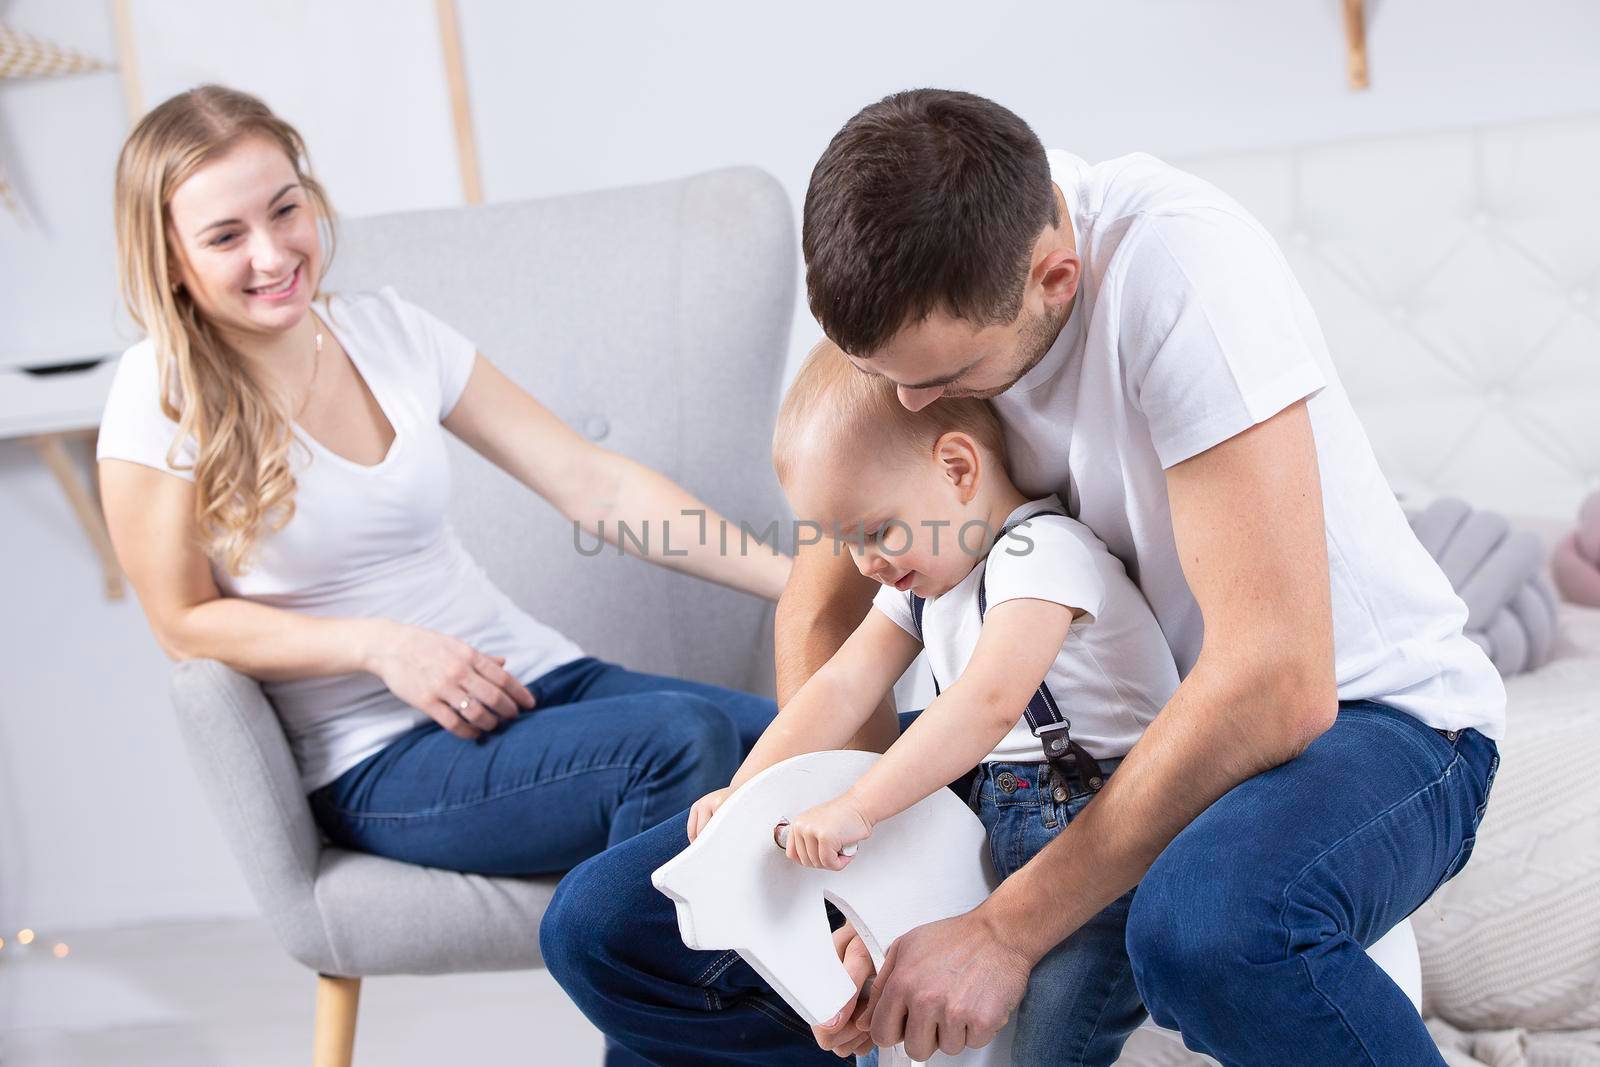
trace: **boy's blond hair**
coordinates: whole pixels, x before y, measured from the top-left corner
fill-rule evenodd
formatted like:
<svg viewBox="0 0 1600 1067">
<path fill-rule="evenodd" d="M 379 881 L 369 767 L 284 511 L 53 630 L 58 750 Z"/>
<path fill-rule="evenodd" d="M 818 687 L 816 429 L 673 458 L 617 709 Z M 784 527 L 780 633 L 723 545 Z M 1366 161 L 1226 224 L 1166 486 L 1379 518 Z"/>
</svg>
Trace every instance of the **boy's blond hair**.
<svg viewBox="0 0 1600 1067">
<path fill-rule="evenodd" d="M 989 401 L 975 398 L 942 398 L 913 413 L 899 402 L 894 382 L 857 370 L 834 343 L 825 339 L 812 349 L 785 395 L 777 419 L 771 456 L 780 482 L 786 485 L 807 445 L 843 443 L 878 460 L 894 456 L 930 455 L 935 442 L 948 431 L 966 432 L 1002 466 L 1006 458 L 1003 430 Z"/>
</svg>

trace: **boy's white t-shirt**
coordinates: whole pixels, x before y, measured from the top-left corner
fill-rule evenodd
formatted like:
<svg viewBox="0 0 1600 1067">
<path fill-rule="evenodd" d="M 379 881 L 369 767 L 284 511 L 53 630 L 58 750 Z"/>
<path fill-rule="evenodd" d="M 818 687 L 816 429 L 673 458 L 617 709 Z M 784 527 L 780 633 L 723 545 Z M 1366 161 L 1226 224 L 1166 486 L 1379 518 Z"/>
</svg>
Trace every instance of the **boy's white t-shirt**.
<svg viewBox="0 0 1600 1067">
<path fill-rule="evenodd" d="M 1166 703 L 1179 683 L 1173 657 L 1146 601 L 1125 573 L 1122 565 L 1087 527 L 1064 514 L 1059 498 L 1050 495 L 1017 508 L 1004 524 L 1018 523 L 952 590 L 924 602 L 921 638 L 930 668 L 942 688 L 949 688 L 965 671 L 979 640 L 978 588 L 983 580 L 988 610 L 1013 599 L 1039 599 L 1084 611 L 1072 624 L 1045 681 L 1063 716 L 1071 720 L 1070 735 L 1097 758 L 1112 759 L 1126 754 Z M 1020 706 L 1017 723 L 984 762 L 1038 762 L 1045 758 Z M 914 637 L 919 637 L 907 594 L 884 585 L 875 595 L 874 606 Z M 1044 509 L 1058 512 L 1021 521 Z"/>
<path fill-rule="evenodd" d="M 451 480 L 441 423 L 462 394 L 476 358 L 476 346 L 445 324 L 386 288 L 378 292 L 340 295 L 315 309 L 347 352 L 393 427 L 396 438 L 379 464 L 366 467 L 332 453 L 295 425 L 290 458 L 296 481 L 294 516 L 283 529 L 262 535 L 248 571 L 237 578 L 213 561 L 212 576 L 222 594 L 315 616 L 392 619 L 456 637 L 485 654 L 505 656 L 507 672 L 523 683 L 584 654 L 576 644 L 519 609 L 489 579 L 458 541 L 447 517 Z M 283 724 L 307 791 L 321 787 L 429 717 L 398 699 L 375 674 L 362 673 L 262 683 Z M 124 353 L 115 376 L 99 432 L 97 458 L 132 461 L 192 481 L 193 470 L 171 468 L 166 457 L 178 428 L 159 408 L 159 376 L 154 346 L 146 339 Z M 180 447 L 179 464 L 191 466 L 196 446 L 191 437 Z"/>
<path fill-rule="evenodd" d="M 1030 496 L 1057 493 L 1122 562 L 1152 607 L 1183 676 L 1195 665 L 1202 643 L 1204 624 L 1177 557 L 1164 471 L 1306 398 L 1318 454 L 1331 585 L 1338 698 L 1379 700 L 1440 729 L 1475 728 L 1494 740 L 1504 735 L 1506 691 L 1485 652 L 1463 634 L 1467 609 L 1409 527 L 1337 376 L 1311 306 L 1274 241 L 1244 209 L 1211 184 L 1141 153 L 1093 165 L 1059 150 L 1048 153 L 1052 175 L 1067 203 L 1082 264 L 1080 289 L 1068 322 L 1043 360 L 993 402 L 1005 426 L 1012 480 Z"/>
</svg>

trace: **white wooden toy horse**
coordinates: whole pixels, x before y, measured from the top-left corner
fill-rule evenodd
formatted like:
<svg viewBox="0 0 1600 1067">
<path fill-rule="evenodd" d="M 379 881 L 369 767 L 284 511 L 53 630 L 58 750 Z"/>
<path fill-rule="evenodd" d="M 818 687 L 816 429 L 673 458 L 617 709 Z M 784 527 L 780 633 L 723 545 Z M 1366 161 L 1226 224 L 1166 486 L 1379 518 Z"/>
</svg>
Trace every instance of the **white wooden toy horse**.
<svg viewBox="0 0 1600 1067">
<path fill-rule="evenodd" d="M 789 859 L 773 842 L 776 823 L 844 793 L 879 757 L 869 752 L 833 751 L 800 755 L 761 772 L 727 800 L 688 849 L 653 872 L 652 883 L 675 902 L 681 936 L 688 947 L 707 950 L 734 949 L 811 1025 L 829 1020 L 856 992 L 834 950 L 823 901 L 831 901 L 854 925 L 878 967 L 895 938 L 917 926 L 970 910 L 985 899 L 996 883 L 984 829 L 976 816 L 949 789 L 941 789 L 908 810 L 877 825 L 845 870 L 836 872 L 804 867 Z M 931 1063 L 1002 1066 L 1010 1064 L 1010 1029 L 989 1045 L 952 1058 L 936 1053 Z M 898 1048 L 880 1053 L 880 1065 L 913 1062 Z"/>
<path fill-rule="evenodd" d="M 703 950 L 734 949 L 811 1025 L 831 1018 L 856 992 L 834 950 L 822 901 L 831 901 L 856 927 L 878 967 L 892 941 L 914 927 L 967 911 L 981 903 L 996 884 L 985 833 L 979 819 L 949 789 L 942 789 L 901 814 L 878 824 L 845 870 L 836 872 L 804 867 L 790 860 L 774 843 L 774 827 L 782 820 L 844 793 L 880 756 L 867 752 L 831 751 L 797 756 L 765 770 L 727 800 L 691 846 L 655 871 L 651 882 L 675 903 L 681 936 L 688 947 Z M 1367 951 L 1420 1007 L 1420 970 L 1414 934 L 1406 920 Z M 1001 1067 L 1010 1063 L 1010 1027 L 986 1047 L 951 1057 L 936 1053 L 930 1063 L 982 1067 Z M 913 1063 L 899 1047 L 879 1054 L 882 1066 Z M 1145 1026 L 1180 1041 L 1179 1036 L 1148 1021 Z"/>
</svg>

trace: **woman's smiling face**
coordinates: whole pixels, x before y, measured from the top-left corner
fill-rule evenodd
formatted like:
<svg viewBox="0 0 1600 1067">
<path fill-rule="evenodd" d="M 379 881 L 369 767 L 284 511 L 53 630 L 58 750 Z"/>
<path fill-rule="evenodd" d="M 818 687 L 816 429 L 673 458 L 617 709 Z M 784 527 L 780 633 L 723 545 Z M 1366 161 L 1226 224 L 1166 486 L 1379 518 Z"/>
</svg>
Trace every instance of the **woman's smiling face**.
<svg viewBox="0 0 1600 1067">
<path fill-rule="evenodd" d="M 169 241 L 175 281 L 183 286 L 203 316 L 225 331 L 274 335 L 295 326 L 306 313 L 319 283 L 323 257 L 315 212 L 292 163 L 282 149 L 264 137 L 251 136 L 200 167 L 174 191 L 169 206 Z"/>
</svg>

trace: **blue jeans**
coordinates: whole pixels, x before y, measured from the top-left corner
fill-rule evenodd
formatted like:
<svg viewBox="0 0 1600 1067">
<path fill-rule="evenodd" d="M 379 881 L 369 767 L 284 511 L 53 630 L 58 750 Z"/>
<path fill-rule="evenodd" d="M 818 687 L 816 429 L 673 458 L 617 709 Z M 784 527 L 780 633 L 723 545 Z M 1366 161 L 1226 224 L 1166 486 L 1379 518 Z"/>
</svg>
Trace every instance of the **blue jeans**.
<svg viewBox="0 0 1600 1067">
<path fill-rule="evenodd" d="M 1132 980 L 1123 937 L 1134 890 L 1129 891 L 1078 929 L 1041 960 L 1030 975 L 1027 991 L 1014 1016 L 1013 1061 L 1018 1064 L 1112 1064 L 1128 1036 L 1144 1020 L 1145 1012 Z M 969 801 L 985 827 L 996 873 L 1003 881 L 1037 855 L 1089 804 L 1095 794 L 1080 787 L 1075 779 L 1059 780 L 1046 764 L 989 763 L 980 767 Z M 1099 760 L 1103 777 L 1109 780 L 1122 760 Z M 1055 800 L 1057 788 L 1065 789 L 1064 800 Z"/>
<path fill-rule="evenodd" d="M 716 686 L 635 672 L 587 656 L 551 671 L 528 684 L 536 706 L 473 742 L 458 738 L 431 721 L 420 725 L 309 796 L 317 822 L 335 844 L 412 863 L 489 875 L 533 875 L 564 871 L 679 812 L 701 796 L 728 783 L 744 755 L 777 712 L 773 701 Z"/>
<path fill-rule="evenodd" d="M 1138 885 L 1061 943 L 1036 967 L 1017 1017 L 1016 1064 L 1111 1064 L 1147 1009 L 1160 1024 L 1181 1031 L 1187 1044 L 1228 1064 L 1443 1064 L 1410 1000 L 1363 952 L 1467 863 L 1499 761 L 1495 743 L 1470 729 L 1449 740 L 1411 717 L 1374 702 L 1342 704 L 1335 724 L 1295 759 L 1243 782 L 1210 806 L 1168 845 Z M 686 846 L 684 818 L 675 818 L 580 865 L 561 884 L 540 928 L 545 964 L 585 1014 L 621 1047 L 608 1062 L 675 1064 L 837 1064 L 811 1041 L 809 1029 L 734 952 L 694 952 L 681 945 L 672 904 L 649 884 L 649 873 Z M 1003 868 L 1037 851 L 1094 798 L 1074 792 L 1065 803 L 984 804 L 981 783 L 977 800 Z M 998 767 L 984 775 L 992 801 Z"/>
</svg>

